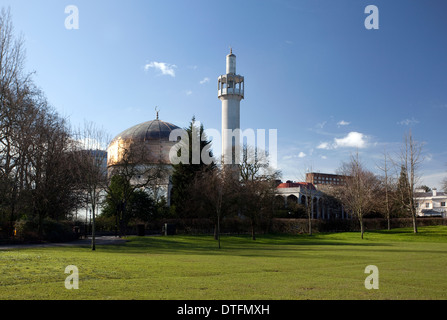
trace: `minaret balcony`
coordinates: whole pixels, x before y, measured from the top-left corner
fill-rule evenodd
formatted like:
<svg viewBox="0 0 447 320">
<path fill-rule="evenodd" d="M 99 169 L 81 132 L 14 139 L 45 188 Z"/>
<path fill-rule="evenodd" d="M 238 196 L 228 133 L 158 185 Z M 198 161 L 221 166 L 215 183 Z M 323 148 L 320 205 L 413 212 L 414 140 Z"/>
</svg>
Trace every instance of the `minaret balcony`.
<svg viewBox="0 0 447 320">
<path fill-rule="evenodd" d="M 243 99 L 244 95 L 244 90 L 241 88 L 223 88 L 219 90 L 218 91 L 218 97 L 224 96 L 227 95 L 238 95 L 242 97 Z"/>
<path fill-rule="evenodd" d="M 229 74 L 225 74 L 227 75 L 223 75 L 218 78 L 218 96 L 219 98 L 223 96 L 229 95 L 233 95 L 238 96 L 243 99 L 244 97 L 244 76 Z"/>
</svg>

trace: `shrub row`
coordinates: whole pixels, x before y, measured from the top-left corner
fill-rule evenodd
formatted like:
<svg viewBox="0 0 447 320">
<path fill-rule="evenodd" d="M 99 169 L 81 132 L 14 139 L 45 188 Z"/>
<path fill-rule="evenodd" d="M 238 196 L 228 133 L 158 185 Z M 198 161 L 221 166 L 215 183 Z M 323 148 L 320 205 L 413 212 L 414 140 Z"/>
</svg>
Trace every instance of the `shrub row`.
<svg viewBox="0 0 447 320">
<path fill-rule="evenodd" d="M 42 241 L 55 242 L 65 242 L 75 240 L 77 237 L 73 230 L 75 223 L 68 221 L 56 221 L 49 219 L 45 219 L 42 223 L 42 227 L 41 234 L 39 234 L 38 222 L 35 220 L 21 220 L 16 222 L 15 225 L 16 235 L 14 239 L 21 242 L 38 242 Z"/>
<path fill-rule="evenodd" d="M 358 219 L 339 219 L 337 220 L 312 220 L 312 228 L 313 232 L 360 232 L 360 225 Z M 272 219 L 272 225 L 271 232 L 291 234 L 304 233 L 308 232 L 308 219 Z M 386 219 L 382 218 L 375 218 L 371 219 L 364 219 L 364 230 L 382 230 L 387 229 L 388 223 Z M 417 226 L 447 225 L 447 219 L 443 218 L 417 218 Z M 395 218 L 390 220 L 390 226 L 392 229 L 397 228 L 408 228 L 413 226 L 412 218 Z"/>
<path fill-rule="evenodd" d="M 76 224 L 69 221 L 56 221 L 47 219 L 43 221 L 41 235 L 38 234 L 38 225 L 37 221 L 22 220 L 15 223 L 16 235 L 13 241 L 22 242 L 37 242 L 41 241 L 56 242 L 65 242 L 75 240 L 77 237 L 73 230 Z M 161 233 L 165 224 L 170 224 L 175 226 L 175 232 L 178 234 L 213 234 L 215 231 L 215 223 L 210 219 L 161 219 L 145 225 L 146 234 L 154 234 Z M 273 218 L 268 220 L 260 221 L 256 227 L 255 233 L 259 234 L 272 233 L 285 234 L 301 234 L 308 233 L 308 219 Z M 312 221 L 312 230 L 314 233 L 323 232 L 356 232 L 360 231 L 359 221 L 355 219 L 319 220 L 316 219 Z M 223 218 L 219 227 L 222 234 L 249 234 L 251 231 L 251 225 L 249 220 L 241 217 Z M 372 230 L 382 230 L 387 228 L 387 220 L 382 218 L 375 218 L 373 219 L 364 219 L 364 225 L 365 231 Z M 97 235 L 114 232 L 115 223 L 110 219 L 98 219 L 97 224 Z M 447 225 L 447 219 L 443 218 L 418 218 L 418 226 Z M 391 220 L 391 228 L 399 228 L 412 227 L 412 218 L 396 218 Z M 126 234 L 137 234 L 137 224 L 130 224 Z"/>
<path fill-rule="evenodd" d="M 213 221 L 209 219 L 168 219 L 164 220 L 159 220 L 145 226 L 150 233 L 158 233 L 162 230 L 165 223 L 171 224 L 175 225 L 176 233 L 181 234 L 213 234 L 215 227 Z M 300 219 L 275 218 L 270 220 L 260 221 L 256 228 L 256 233 L 260 234 L 265 233 L 272 233 L 293 234 L 308 233 L 308 219 Z M 357 219 L 346 219 L 320 220 L 314 219 L 312 222 L 312 232 L 355 232 L 360 231 L 360 226 Z M 236 217 L 222 219 L 220 226 L 221 234 L 246 234 L 251 232 L 250 220 Z M 375 218 L 373 219 L 364 219 L 364 227 L 365 231 L 372 230 L 380 230 L 387 229 L 387 220 L 382 218 Z M 447 219 L 443 218 L 418 218 L 417 222 L 418 226 L 447 225 Z M 391 228 L 404 228 L 413 226 L 411 218 L 396 218 L 391 220 Z"/>
</svg>

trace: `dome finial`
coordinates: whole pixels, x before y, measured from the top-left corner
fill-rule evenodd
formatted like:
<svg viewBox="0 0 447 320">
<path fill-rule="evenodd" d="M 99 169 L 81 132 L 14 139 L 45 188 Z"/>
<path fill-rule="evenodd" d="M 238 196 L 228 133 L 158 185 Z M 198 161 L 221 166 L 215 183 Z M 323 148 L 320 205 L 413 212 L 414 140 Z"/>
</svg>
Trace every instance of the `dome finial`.
<svg viewBox="0 0 447 320">
<path fill-rule="evenodd" d="M 156 115 L 156 120 L 159 120 L 159 113 L 158 106 L 155 107 Z"/>
</svg>

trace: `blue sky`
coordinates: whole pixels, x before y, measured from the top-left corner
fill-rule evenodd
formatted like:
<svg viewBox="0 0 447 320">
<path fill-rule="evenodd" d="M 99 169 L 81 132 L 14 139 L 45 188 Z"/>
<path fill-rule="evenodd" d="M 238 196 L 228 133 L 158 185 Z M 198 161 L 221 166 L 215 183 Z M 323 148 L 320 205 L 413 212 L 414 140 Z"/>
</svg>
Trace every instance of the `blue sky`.
<svg viewBox="0 0 447 320">
<path fill-rule="evenodd" d="M 51 104 L 75 126 L 82 125 L 85 120 L 93 122 L 113 136 L 132 126 L 155 118 L 155 106 L 159 107 L 161 119 L 183 127 L 187 126 L 193 115 L 208 128 L 221 129 L 221 104 L 217 97 L 217 77 L 225 72 L 225 57 L 231 46 L 237 57 L 237 72 L 245 77 L 245 99 L 241 103 L 241 129 L 278 129 L 278 164 L 283 173 L 283 180 L 303 180 L 306 170 L 332 173 L 357 150 L 366 166 L 374 172 L 384 150 L 392 154 L 398 151 L 405 132 L 411 129 L 416 140 L 423 142 L 425 159 L 420 168 L 421 183 L 440 188 L 447 171 L 447 135 L 445 128 L 447 109 L 447 1 L 397 0 L 390 1 L 334 0 L 255 0 L 224 1 L 204 0 L 160 1 L 0 0 L 1 7 L 10 6 L 16 31 L 24 36 L 27 53 L 27 70 L 36 72 L 33 80 L 42 88 Z M 366 6 L 371 4 L 379 8 L 379 30 L 367 30 L 364 25 Z M 65 8 L 73 4 L 79 9 L 79 30 L 65 29 Z"/>
</svg>

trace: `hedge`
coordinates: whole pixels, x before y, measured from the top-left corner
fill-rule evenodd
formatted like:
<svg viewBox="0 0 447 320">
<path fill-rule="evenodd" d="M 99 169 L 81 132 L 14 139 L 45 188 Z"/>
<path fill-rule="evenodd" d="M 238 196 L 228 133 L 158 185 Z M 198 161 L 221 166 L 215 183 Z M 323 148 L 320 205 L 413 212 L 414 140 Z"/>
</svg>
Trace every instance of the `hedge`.
<svg viewBox="0 0 447 320">
<path fill-rule="evenodd" d="M 15 240 L 26 242 L 37 242 L 41 241 L 56 242 L 64 242 L 71 241 L 76 239 L 76 235 L 73 230 L 74 223 L 69 221 L 56 221 L 49 219 L 45 219 L 42 223 L 42 232 L 40 236 L 38 233 L 38 222 L 35 220 L 20 220 L 15 223 L 15 227 L 16 233 Z"/>
<path fill-rule="evenodd" d="M 360 225 L 358 219 L 338 219 L 336 220 L 312 220 L 312 232 L 360 232 Z M 272 225 L 271 232 L 289 234 L 308 233 L 308 219 L 272 219 Z M 374 218 L 372 219 L 364 219 L 364 230 L 366 231 L 387 229 L 388 221 L 383 218 Z M 417 226 L 447 225 L 447 219 L 443 218 L 417 218 Z M 395 218 L 390 220 L 390 226 L 392 229 L 397 228 L 404 228 L 413 227 L 413 222 L 411 218 Z"/>
<path fill-rule="evenodd" d="M 40 241 L 57 242 L 64 242 L 71 241 L 76 239 L 76 234 L 73 232 L 74 222 L 66 221 L 56 221 L 47 219 L 43 221 L 42 230 L 42 235 L 38 235 L 38 223 L 34 220 L 21 220 L 16 222 L 15 226 L 17 234 L 13 241 L 26 242 L 36 242 Z M 174 224 L 176 234 L 214 234 L 215 228 L 214 220 L 209 219 L 161 219 L 145 224 L 146 234 L 160 234 L 165 224 Z M 255 230 L 256 234 L 276 233 L 277 234 L 304 234 L 308 233 L 308 219 L 282 218 L 259 220 Z M 324 220 L 314 219 L 312 222 L 312 229 L 313 233 L 324 232 L 360 232 L 360 226 L 357 219 L 340 219 Z M 221 234 L 251 234 L 251 224 L 249 219 L 241 217 L 223 218 L 220 225 Z M 383 230 L 387 228 L 387 220 L 382 218 L 364 218 L 364 231 L 379 230 Z M 115 224 L 113 219 L 97 219 L 97 236 L 108 233 L 112 234 Z M 417 218 L 417 226 L 447 225 L 447 218 Z M 413 226 L 411 218 L 395 218 L 391 220 L 391 228 L 404 228 Z M 137 228 L 137 224 L 130 224 L 126 234 L 136 234 Z"/>
<path fill-rule="evenodd" d="M 146 229 L 151 233 L 160 233 L 165 223 L 174 224 L 178 234 L 213 234 L 215 226 L 212 220 L 208 219 L 166 219 L 156 221 L 146 225 Z M 292 234 L 308 233 L 308 219 L 272 218 L 274 219 L 259 221 L 256 230 L 257 234 L 269 233 Z M 334 219 L 328 220 L 312 219 L 312 231 L 316 233 L 319 232 L 355 232 L 360 231 L 360 226 L 357 219 Z M 249 219 L 239 217 L 222 219 L 220 226 L 221 234 L 247 234 L 251 232 L 251 225 Z M 382 230 L 387 229 L 387 220 L 383 218 L 372 218 L 370 219 L 364 219 L 364 230 Z M 417 226 L 443 225 L 447 225 L 447 219 L 443 218 L 417 218 Z M 411 218 L 396 218 L 391 220 L 391 228 L 399 228 L 412 227 L 413 223 Z"/>
</svg>

